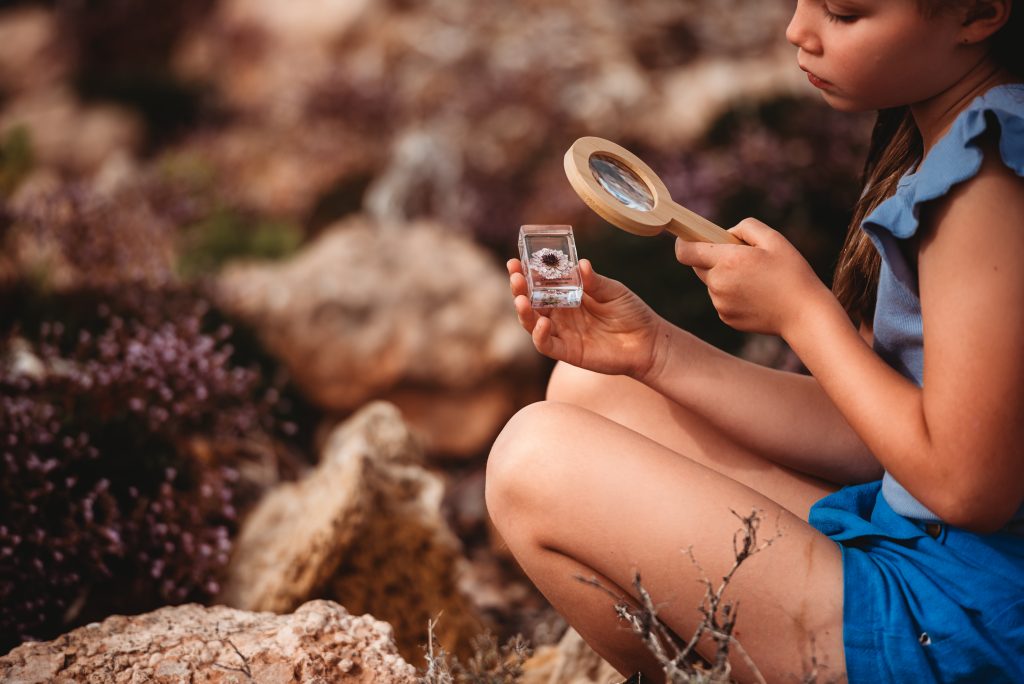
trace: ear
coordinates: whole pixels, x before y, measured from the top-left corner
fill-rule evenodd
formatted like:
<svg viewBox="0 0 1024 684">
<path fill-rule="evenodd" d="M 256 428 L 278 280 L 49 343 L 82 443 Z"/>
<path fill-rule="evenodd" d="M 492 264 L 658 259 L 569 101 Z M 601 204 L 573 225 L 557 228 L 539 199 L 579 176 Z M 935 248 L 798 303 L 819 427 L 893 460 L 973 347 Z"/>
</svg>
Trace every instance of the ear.
<svg viewBox="0 0 1024 684">
<path fill-rule="evenodd" d="M 963 19 L 960 32 L 960 41 L 966 44 L 974 44 L 984 41 L 1000 30 L 1008 21 L 1012 8 L 1013 0 L 977 0 L 964 6 L 962 17 Z"/>
</svg>

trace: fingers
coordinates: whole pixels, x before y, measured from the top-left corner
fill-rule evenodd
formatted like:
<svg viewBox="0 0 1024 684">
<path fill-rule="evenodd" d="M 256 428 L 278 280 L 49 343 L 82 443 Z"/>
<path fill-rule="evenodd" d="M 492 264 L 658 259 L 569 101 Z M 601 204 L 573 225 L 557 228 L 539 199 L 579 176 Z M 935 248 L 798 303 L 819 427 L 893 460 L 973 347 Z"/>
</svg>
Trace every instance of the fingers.
<svg viewBox="0 0 1024 684">
<path fill-rule="evenodd" d="M 532 333 L 538 321 L 539 315 L 531 305 L 528 297 L 523 293 L 515 296 L 514 300 L 514 304 L 518 319 L 524 329 Z"/>
<path fill-rule="evenodd" d="M 533 328 L 531 333 L 534 345 L 539 352 L 543 354 L 547 354 L 547 348 L 550 344 L 552 339 L 551 330 L 552 332 L 552 325 L 550 319 L 539 316 L 536 324 Z"/>
<path fill-rule="evenodd" d="M 781 237 L 779 233 L 757 219 L 751 218 L 746 218 L 728 231 L 749 245 L 754 246 L 769 246 L 779 237 Z"/>
<path fill-rule="evenodd" d="M 523 295 L 517 295 L 514 301 L 516 311 L 520 323 L 525 330 L 530 333 L 535 347 L 542 354 L 551 356 L 555 348 L 561 341 L 552 335 L 553 325 L 551 319 L 539 313 L 531 305 L 527 296 Z"/>
<path fill-rule="evenodd" d="M 552 325 L 549 319 L 532 306 L 529 298 L 526 279 L 521 270 L 521 262 L 517 259 L 510 259 L 506 265 L 510 275 L 509 280 L 514 299 L 514 307 L 521 326 L 534 337 L 535 341 L 539 339 L 544 344 L 549 344 Z M 545 352 L 538 346 L 538 351 Z"/>
<path fill-rule="evenodd" d="M 724 250 L 733 247 L 732 245 L 722 245 L 710 243 L 693 242 L 677 238 L 675 244 L 675 254 L 677 261 L 684 265 L 690 266 L 696 269 L 709 269 L 714 267 L 718 262 Z"/>
<path fill-rule="evenodd" d="M 553 325 L 551 320 L 532 307 L 529 299 L 526 279 L 522 271 L 522 265 L 519 259 L 509 259 L 506 265 L 509 275 L 509 280 L 514 299 L 514 305 L 519 322 L 526 331 L 530 333 L 535 347 L 541 353 L 556 358 L 552 356 L 563 343 L 553 335 Z M 587 261 L 586 266 L 588 275 L 584 276 L 581 268 L 581 278 L 590 278 L 591 286 L 602 277 L 596 275 Z"/>
<path fill-rule="evenodd" d="M 555 359 L 561 358 L 559 354 L 564 347 L 563 342 L 553 335 L 553 324 L 550 318 L 540 314 L 530 306 L 528 298 L 524 296 L 516 296 L 515 301 L 515 306 L 521 325 L 530 333 L 534 345 L 538 352 Z"/>
<path fill-rule="evenodd" d="M 711 270 L 724 258 L 735 250 L 756 247 L 771 249 L 776 248 L 786 242 L 783 236 L 762 222 L 749 217 L 727 231 L 744 241 L 745 245 L 727 245 L 711 243 L 692 242 L 677 238 L 675 245 L 675 254 L 678 261 L 695 269 Z M 704 276 L 698 272 L 698 276 L 704 281 Z"/>
<path fill-rule="evenodd" d="M 582 284 L 584 291 L 593 296 L 594 291 L 600 287 L 599 282 L 603 277 L 596 273 L 593 268 L 592 263 L 587 259 L 581 259 L 578 263 L 578 268 L 580 275 Z"/>
<path fill-rule="evenodd" d="M 527 283 L 525 277 L 522 272 L 522 266 L 519 259 L 509 259 L 506 264 L 507 270 L 509 274 L 509 280 L 510 288 L 514 297 L 528 294 Z"/>
<path fill-rule="evenodd" d="M 553 334 L 553 324 L 550 318 L 544 316 L 540 316 L 531 334 L 534 345 L 538 352 L 553 359 L 560 360 L 564 358 L 564 354 L 565 346 L 563 341 Z"/>
<path fill-rule="evenodd" d="M 601 275 L 596 272 L 588 259 L 580 259 L 578 267 L 584 292 L 598 301 L 606 301 L 621 294 L 623 287 L 619 282 Z M 528 294 L 527 282 L 520 259 L 509 259 L 506 264 L 509 275 L 510 288 L 514 297 Z"/>
<path fill-rule="evenodd" d="M 521 295 L 528 295 L 528 290 L 526 278 L 520 273 L 515 273 L 509 276 L 509 282 L 510 288 L 514 297 Z"/>
<path fill-rule="evenodd" d="M 579 271 L 584 292 L 596 301 L 606 302 L 621 295 L 628 290 L 620 282 L 597 273 L 588 259 L 580 259 L 579 264 Z"/>
</svg>

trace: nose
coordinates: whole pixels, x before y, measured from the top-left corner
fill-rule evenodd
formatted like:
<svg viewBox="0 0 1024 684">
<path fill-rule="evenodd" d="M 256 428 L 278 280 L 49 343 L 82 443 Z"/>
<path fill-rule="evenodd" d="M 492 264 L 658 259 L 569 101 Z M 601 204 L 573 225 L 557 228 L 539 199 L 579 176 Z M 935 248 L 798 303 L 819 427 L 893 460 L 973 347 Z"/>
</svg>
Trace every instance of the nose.
<svg viewBox="0 0 1024 684">
<path fill-rule="evenodd" d="M 816 31 L 811 13 L 813 9 L 807 0 L 798 0 L 792 17 L 785 33 L 787 40 L 795 46 L 806 52 L 816 54 L 821 52 L 821 41 Z"/>
</svg>

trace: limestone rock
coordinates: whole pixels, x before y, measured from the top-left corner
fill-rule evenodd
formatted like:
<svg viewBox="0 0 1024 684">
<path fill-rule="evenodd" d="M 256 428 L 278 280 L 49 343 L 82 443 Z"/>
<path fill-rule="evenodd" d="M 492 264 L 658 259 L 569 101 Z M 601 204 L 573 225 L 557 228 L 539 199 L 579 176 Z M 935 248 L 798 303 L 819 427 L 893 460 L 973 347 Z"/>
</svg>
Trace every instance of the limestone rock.
<svg viewBox="0 0 1024 684">
<path fill-rule="evenodd" d="M 36 6 L 21 6 L 0 11 L 0 86 L 9 98 L 11 94 L 47 87 L 67 76 L 71 70 L 68 50 L 61 50 L 56 22 L 52 11 Z"/>
<path fill-rule="evenodd" d="M 344 41 L 345 32 L 367 4 L 367 0 L 301 0 L 290 2 L 271 0 L 221 0 L 214 4 L 210 19 L 193 27 L 183 38 L 173 57 L 172 69 L 185 81 L 205 83 L 220 109 L 232 112 L 233 124 L 211 134 L 198 134 L 185 144 L 188 150 L 212 165 L 226 181 L 221 191 L 234 202 L 269 215 L 308 218 L 319 200 L 351 182 L 356 186 L 381 163 L 383 143 L 377 136 L 368 136 L 350 121 L 350 103 L 320 96 L 339 68 L 335 45 Z"/>
<path fill-rule="evenodd" d="M 389 626 L 368 615 L 355 617 L 331 601 L 318 600 L 307 603 L 291 614 L 252 613 L 220 606 L 206 607 L 195 604 L 164 608 L 139 616 L 116 616 L 74 630 L 50 642 L 23 644 L 0 659 L 0 681 L 16 684 L 68 683 L 127 684 L 135 682 L 213 684 L 256 682 L 263 684 L 316 683 L 370 684 L 378 682 L 415 683 L 416 671 L 396 653 Z"/>
<path fill-rule="evenodd" d="M 270 129 L 266 121 L 242 122 L 219 131 L 197 133 L 178 151 L 209 164 L 223 180 L 217 190 L 230 202 L 270 216 L 307 218 L 322 197 L 338 191 L 348 183 L 357 187 L 374 166 L 380 163 L 379 143 L 346 126 L 342 121 L 304 120 L 276 129 Z"/>
<path fill-rule="evenodd" d="M 406 422 L 418 432 L 432 455 L 475 456 L 492 443 L 500 427 L 523 405 L 541 397 L 528 397 L 516 384 L 513 378 L 502 376 L 483 382 L 480 386 L 463 390 L 427 390 L 415 387 L 400 387 L 384 394 L 381 398 L 399 407 Z"/>
<path fill-rule="evenodd" d="M 247 263 L 229 265 L 219 278 L 218 299 L 226 309 L 253 324 L 266 347 L 280 359 L 311 401 L 329 411 L 344 413 L 375 397 L 384 397 L 409 410 L 409 417 L 431 451 L 452 449 L 468 455 L 484 447 L 522 402 L 523 377 L 538 371 L 539 358 L 516 319 L 504 273 L 489 255 L 467 238 L 426 222 L 400 228 L 354 219 L 332 228 L 289 261 L 269 264 Z"/>
<path fill-rule="evenodd" d="M 802 77 L 783 32 L 790 8 L 780 4 L 727 0 L 675 3 L 658 0 L 559 0 L 555 2 L 425 0 L 415 3 L 312 0 L 218 0 L 209 20 L 193 28 L 174 51 L 173 70 L 183 81 L 204 83 L 221 110 L 230 112 L 232 124 L 196 148 L 227 178 L 237 179 L 230 193 L 257 210 L 310 217 L 325 197 L 355 194 L 378 220 L 437 219 L 451 227 L 504 238 L 521 222 L 573 222 L 569 213 L 520 214 L 529 192 L 572 200 L 571 210 L 586 211 L 563 179 L 556 185 L 539 184 L 536 177 L 552 166 L 561 175 L 561 154 L 577 135 L 592 134 L 654 146 L 689 144 L 728 105 L 790 91 Z M 513 217 L 504 226 L 495 216 Z M 784 63 L 789 80 L 775 66 Z M 813 91 L 803 78 L 801 92 Z"/>
<path fill-rule="evenodd" d="M 309 88 L 335 69 L 333 48 L 344 36 L 347 30 L 368 4 L 368 0 L 305 0 L 283 3 L 272 0 L 221 0 L 215 4 L 211 20 L 194 27 L 178 48 L 173 63 L 178 74 L 188 80 L 203 80 L 215 84 L 223 104 L 237 111 L 260 115 L 263 120 L 282 124 L 297 123 L 295 118 L 303 115 Z"/>
<path fill-rule="evenodd" d="M 587 645 L 576 631 L 570 627 L 557 645 L 540 647 L 524 666 L 524 674 L 519 684 L 610 684 L 621 682 L 624 677 Z"/>
<path fill-rule="evenodd" d="M 682 69 L 675 69 L 661 76 L 661 96 L 645 115 L 636 121 L 635 130 L 648 144 L 668 148 L 691 145 L 703 135 L 709 124 L 739 102 L 755 102 L 782 96 L 810 96 L 814 93 L 803 72 L 796 68 L 791 46 L 778 44 L 772 51 L 747 57 L 715 56 L 702 58 Z"/>
<path fill-rule="evenodd" d="M 107 104 L 88 105 L 79 101 L 68 85 L 56 85 L 48 89 L 28 93 L 12 101 L 0 111 L 0 135 L 21 126 L 28 130 L 36 162 L 41 166 L 65 169 L 84 174 L 94 173 L 108 160 L 117 155 L 134 155 L 141 145 L 143 138 L 143 127 L 140 117 L 124 107 Z"/>
<path fill-rule="evenodd" d="M 483 629 L 469 600 L 458 590 L 457 582 L 464 563 L 460 545 L 441 515 L 442 482 L 420 465 L 421 451 L 396 409 L 384 401 L 368 405 L 329 436 L 319 466 L 301 482 L 285 484 L 270 492 L 247 518 L 237 539 L 222 600 L 229 605 L 249 610 L 289 611 L 314 596 L 334 599 L 353 612 L 368 612 L 392 624 L 400 653 L 415 663 L 423 656 L 422 645 L 427 643 L 428 621 L 442 615 L 435 632 L 442 646 L 451 651 L 463 654 L 470 638 Z"/>
</svg>

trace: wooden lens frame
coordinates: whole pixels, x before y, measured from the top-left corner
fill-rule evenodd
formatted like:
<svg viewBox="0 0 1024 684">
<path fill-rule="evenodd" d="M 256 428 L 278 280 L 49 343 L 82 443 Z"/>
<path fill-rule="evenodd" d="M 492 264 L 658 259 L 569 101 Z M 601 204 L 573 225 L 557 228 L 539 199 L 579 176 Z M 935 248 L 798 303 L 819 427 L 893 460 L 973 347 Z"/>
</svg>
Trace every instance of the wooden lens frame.
<svg viewBox="0 0 1024 684">
<path fill-rule="evenodd" d="M 564 168 L 570 184 L 583 201 L 596 213 L 610 223 L 628 232 L 643 236 L 652 236 L 666 230 L 685 240 L 729 244 L 743 244 L 740 240 L 712 222 L 674 202 L 662 180 L 638 157 L 619 145 L 603 138 L 588 136 L 575 141 L 564 156 Z M 607 191 L 596 178 L 590 167 L 590 159 L 595 154 L 610 157 L 635 174 L 647 187 L 654 199 L 654 207 L 649 211 L 638 210 L 628 206 Z"/>
</svg>

